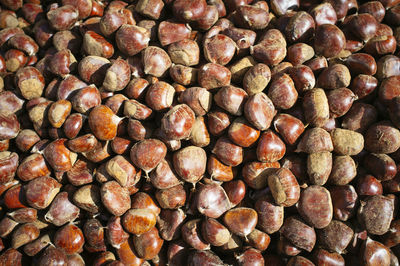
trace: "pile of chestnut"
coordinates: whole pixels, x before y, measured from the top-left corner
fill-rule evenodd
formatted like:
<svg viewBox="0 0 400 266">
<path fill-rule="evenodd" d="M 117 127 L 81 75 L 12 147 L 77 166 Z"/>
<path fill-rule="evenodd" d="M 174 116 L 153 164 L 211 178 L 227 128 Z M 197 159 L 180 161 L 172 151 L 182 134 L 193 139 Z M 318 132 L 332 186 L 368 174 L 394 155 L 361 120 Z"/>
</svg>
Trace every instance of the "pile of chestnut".
<svg viewBox="0 0 400 266">
<path fill-rule="evenodd" d="M 364 265 L 399 266 L 400 241 L 400 0 L 359 1 L 354 0 L 41 0 L 0 0 L 0 265 L 97 265 L 170 265 L 273 265 Z"/>
</svg>

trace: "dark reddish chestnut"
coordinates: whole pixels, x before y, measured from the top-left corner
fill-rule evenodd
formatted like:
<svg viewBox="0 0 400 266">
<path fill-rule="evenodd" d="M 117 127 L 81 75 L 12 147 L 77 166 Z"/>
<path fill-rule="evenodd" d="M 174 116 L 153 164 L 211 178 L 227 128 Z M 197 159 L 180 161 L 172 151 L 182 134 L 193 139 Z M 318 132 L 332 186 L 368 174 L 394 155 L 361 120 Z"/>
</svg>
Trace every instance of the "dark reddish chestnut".
<svg viewBox="0 0 400 266">
<path fill-rule="evenodd" d="M 346 43 L 346 39 L 343 33 L 337 26 L 330 24 L 324 24 L 317 27 L 315 32 L 314 43 L 314 47 L 316 54 L 321 55 L 328 58 L 337 56 L 344 48 Z"/>
</svg>

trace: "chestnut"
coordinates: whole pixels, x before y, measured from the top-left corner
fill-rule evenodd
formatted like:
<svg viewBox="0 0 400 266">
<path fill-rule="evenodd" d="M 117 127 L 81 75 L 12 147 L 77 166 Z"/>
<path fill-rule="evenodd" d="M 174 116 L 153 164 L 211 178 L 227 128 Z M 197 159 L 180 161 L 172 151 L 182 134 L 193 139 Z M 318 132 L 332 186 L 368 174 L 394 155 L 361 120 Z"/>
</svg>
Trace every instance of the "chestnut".
<svg viewBox="0 0 400 266">
<path fill-rule="evenodd" d="M 77 9 L 73 6 L 68 4 L 63 6 L 62 6 L 53 10 L 51 10 L 47 13 L 47 17 L 51 23 L 52 27 L 57 30 L 67 30 L 72 28 L 72 27 L 78 19 L 79 13 Z"/>
<path fill-rule="evenodd" d="M 130 56 L 137 54 L 141 51 L 147 47 L 150 40 L 150 33 L 147 29 L 137 26 L 133 25 L 123 24 L 118 30 L 115 35 L 115 38 L 117 46 L 122 52 Z"/>
<path fill-rule="evenodd" d="M 296 151 L 301 152 L 311 153 L 322 152 L 329 152 L 333 151 L 333 146 L 332 139 L 329 133 L 325 130 L 321 128 L 316 127 L 316 128 L 307 129 L 298 143 Z"/>
<path fill-rule="evenodd" d="M 374 195 L 368 197 L 365 201 L 363 205 L 361 205 L 358 211 L 358 219 L 362 226 L 370 233 L 378 235 L 382 235 L 388 231 L 390 227 L 390 223 L 392 219 L 394 210 L 393 201 L 387 197 L 380 195 Z M 374 217 L 371 219 L 371 213 L 374 213 Z"/>
<path fill-rule="evenodd" d="M 264 90 L 270 81 L 271 79 L 271 72 L 268 66 L 264 64 L 260 63 L 249 68 L 249 69 L 244 76 L 243 82 L 243 86 L 246 91 L 249 95 L 255 94 Z"/>
<path fill-rule="evenodd" d="M 90 111 L 88 121 L 91 129 L 96 137 L 101 140 L 110 140 L 116 137 L 117 131 L 117 127 L 121 119 L 113 113 L 111 109 L 104 105 L 98 105 Z"/>
<path fill-rule="evenodd" d="M 230 210 L 225 214 L 223 219 L 225 223 L 230 230 L 232 232 L 240 236 L 246 236 L 250 234 L 254 230 L 258 220 L 258 216 L 256 211 L 252 209 L 243 207 L 238 207 L 240 208 L 235 208 Z"/>
<path fill-rule="evenodd" d="M 137 235 L 140 235 L 147 232 L 152 229 L 155 225 L 156 221 L 156 215 L 151 210 L 147 209 L 129 209 L 124 215 L 122 219 L 122 223 L 127 232 Z"/>
<path fill-rule="evenodd" d="M 248 122 L 244 119 L 243 118 L 239 118 L 235 120 L 234 120 L 232 124 L 230 126 L 228 131 L 228 135 L 231 140 L 236 144 L 243 147 L 248 147 L 252 145 L 252 144 L 256 142 L 260 134 L 259 130 L 256 129 L 250 126 Z"/>
<path fill-rule="evenodd" d="M 292 243 L 297 247 L 303 249 L 307 251 L 311 251 L 314 247 L 316 240 L 316 234 L 313 228 L 307 225 L 300 217 L 295 216 L 291 216 L 286 218 L 284 223 L 280 230 L 281 234 L 284 236 Z"/>
<path fill-rule="evenodd" d="M 238 261 L 238 265 L 244 266 L 245 265 L 260 265 L 258 266 L 264 265 L 264 259 L 262 255 L 260 250 L 253 248 L 247 248 L 245 251 L 237 256 L 236 259 Z"/>
<path fill-rule="evenodd" d="M 331 132 L 332 141 L 334 149 L 335 152 L 342 155 L 355 155 L 361 152 L 364 147 L 364 137 L 360 133 L 345 129 L 344 129 L 337 128 L 332 131 Z"/>
<path fill-rule="evenodd" d="M 62 172 L 70 170 L 72 167 L 72 158 L 73 154 L 65 145 L 66 139 L 57 139 L 47 145 L 43 152 L 43 155 L 46 160 L 55 171 L 59 171 Z"/>
<path fill-rule="evenodd" d="M 317 231 L 318 239 L 321 244 L 321 246 L 329 251 L 333 252 L 342 253 L 350 243 L 352 239 L 354 234 L 353 229 L 344 223 L 336 220 L 332 220 L 328 226 Z"/>
<path fill-rule="evenodd" d="M 266 169 L 273 168 L 280 168 L 280 166 L 279 162 L 264 162 L 254 161 L 252 162 L 246 163 L 242 169 L 242 175 L 244 180 L 249 187 L 256 189 L 262 189 L 266 187 L 267 183 L 267 179 L 265 177 L 269 174 L 267 173 L 271 172 Z"/>
<path fill-rule="evenodd" d="M 224 137 L 220 137 L 217 141 L 213 149 L 212 148 L 212 153 L 216 155 L 219 160 L 223 163 L 230 166 L 236 166 L 240 164 L 243 160 L 243 152 L 242 147 L 238 146 L 231 142 L 228 138 Z"/>
<path fill-rule="evenodd" d="M 230 70 L 224 66 L 213 63 L 208 63 L 199 68 L 198 75 L 198 82 L 201 86 L 208 89 L 212 89 L 224 86 L 228 86 L 231 82 L 231 78 L 232 74 Z"/>
<path fill-rule="evenodd" d="M 321 55 L 328 58 L 335 57 L 344 49 L 346 40 L 344 33 L 335 25 L 329 24 L 324 24 L 318 26 L 315 31 L 314 44 L 314 49 L 317 55 Z"/>
<path fill-rule="evenodd" d="M 382 121 L 384 122 L 376 123 L 369 127 L 365 135 L 365 147 L 368 151 L 376 153 L 391 153 L 396 151 L 399 147 L 400 143 L 397 143 L 397 135 L 400 131 L 393 127 L 391 123 L 387 121 Z"/>
<path fill-rule="evenodd" d="M 174 168 L 176 172 L 184 181 L 189 182 L 194 184 L 200 180 L 203 176 L 206 170 L 207 159 L 206 152 L 202 148 L 194 146 L 188 146 L 174 153 L 173 158 L 173 162 Z"/>
<path fill-rule="evenodd" d="M 38 227 L 35 224 L 31 223 L 26 223 L 18 227 L 13 231 L 12 236 L 11 243 L 11 247 L 16 249 L 24 245 L 33 241 L 37 238 L 39 237 L 40 231 Z"/>
<path fill-rule="evenodd" d="M 159 77 L 163 76 L 165 72 L 169 69 L 172 63 L 170 58 L 168 54 L 162 49 L 158 47 L 154 46 L 149 46 L 142 52 L 143 64 L 144 70 L 143 70 L 145 74 L 149 74 L 155 76 L 155 77 Z"/>
<path fill-rule="evenodd" d="M 48 246 L 41 255 L 38 262 L 40 264 L 46 264 L 55 263 L 62 264 L 66 264 L 68 260 L 67 256 L 63 250 L 63 249 L 56 247 L 52 246 Z"/>
<path fill-rule="evenodd" d="M 157 19 L 159 18 L 164 6 L 164 2 L 160 0 L 155 0 L 147 2 L 147 1 L 140 0 L 137 4 L 135 8 L 136 11 L 140 13 L 153 19 Z"/>
<path fill-rule="evenodd" d="M 55 197 L 48 211 L 45 215 L 45 220 L 52 223 L 57 226 L 61 226 L 68 222 L 74 221 L 79 215 L 80 211 L 78 207 L 77 207 L 69 201 L 67 192 L 61 192 Z"/>
<path fill-rule="evenodd" d="M 267 175 L 268 185 L 271 191 L 273 197 L 276 204 L 286 207 L 290 207 L 297 203 L 300 197 L 300 187 L 296 179 L 296 178 L 290 170 L 285 168 L 278 169 L 271 169 Z"/>
<path fill-rule="evenodd" d="M 261 92 L 256 94 L 251 95 L 247 100 L 244 105 L 244 114 L 247 120 L 254 126 L 259 130 L 265 130 L 269 128 L 274 117 L 276 113 L 275 107 L 273 103 L 269 97 Z"/>
<path fill-rule="evenodd" d="M 174 140 L 179 140 L 187 138 L 190 134 L 195 120 L 195 114 L 189 106 L 185 104 L 181 104 L 173 107 L 165 114 L 161 120 L 161 130 L 167 139 Z"/>
<path fill-rule="evenodd" d="M 43 92 L 45 84 L 43 74 L 36 68 L 31 66 L 27 66 L 18 70 L 15 77 L 17 86 L 20 90 L 22 95 L 25 99 L 30 100 L 41 96 Z"/>
<path fill-rule="evenodd" d="M 186 217 L 186 214 L 181 209 L 173 210 L 168 210 L 166 209 L 161 212 L 159 218 L 158 216 L 159 232 L 160 234 L 162 239 L 169 241 L 176 239 L 181 236 L 180 235 L 181 231 L 181 227 Z"/>
<path fill-rule="evenodd" d="M 360 259 L 363 263 L 368 264 L 380 263 L 388 265 L 390 264 L 390 253 L 388 248 L 381 243 L 373 240 L 369 238 L 367 238 L 362 247 L 362 256 Z"/>
<path fill-rule="evenodd" d="M 18 154 L 7 151 L 3 151 L 5 152 L 0 152 L 0 183 L 3 184 L 10 182 L 14 177 L 17 171 L 19 158 Z"/>
<path fill-rule="evenodd" d="M 186 192 L 183 186 L 184 185 L 179 184 L 177 185 L 167 189 L 157 190 L 155 196 L 161 208 L 166 209 L 176 209 L 183 206 L 186 202 Z"/>
<path fill-rule="evenodd" d="M 130 152 L 130 157 L 132 161 L 136 166 L 145 171 L 146 175 L 153 169 L 157 166 L 166 155 L 167 149 L 164 143 L 159 140 L 155 139 L 147 139 L 139 142 L 135 144 L 132 148 Z"/>
<path fill-rule="evenodd" d="M 286 143 L 290 145 L 293 145 L 304 131 L 305 127 L 301 120 L 300 120 L 293 116 L 289 114 L 288 114 L 281 113 L 276 116 L 275 117 L 273 124 L 276 132 L 280 134 Z"/>
<path fill-rule="evenodd" d="M 348 25 L 353 34 L 359 38 L 364 41 L 368 41 L 370 38 L 374 37 L 377 30 L 377 27 L 378 23 L 375 18 L 370 14 L 366 13 L 362 13 L 352 17 L 348 23 Z"/>
<path fill-rule="evenodd" d="M 25 194 L 27 203 L 31 206 L 37 209 L 44 209 L 49 206 L 57 194 L 60 190 L 61 184 L 54 179 L 45 175 L 44 177 L 39 177 L 35 179 L 30 181 L 26 186 L 24 190 L 26 191 Z"/>
<path fill-rule="evenodd" d="M 203 14 L 205 10 L 207 5 L 205 0 L 196 1 L 196 0 L 185 1 L 183 0 L 173 1 L 172 9 L 175 16 L 179 19 L 186 21 L 192 21 L 200 19 Z"/>
<path fill-rule="evenodd" d="M 242 114 L 243 107 L 244 103 L 248 96 L 246 92 L 242 89 L 234 86 L 228 86 L 221 88 L 214 96 L 214 100 L 218 106 L 230 113 L 238 116 Z"/>
<path fill-rule="evenodd" d="M 290 42 L 301 42 L 306 40 L 311 36 L 314 34 L 315 24 L 313 17 L 311 15 L 304 11 L 300 11 L 296 13 L 295 13 L 289 20 L 288 24 L 287 24 L 285 29 L 286 37 Z"/>
<path fill-rule="evenodd" d="M 224 189 L 220 186 L 216 184 L 208 184 L 200 186 L 197 195 L 196 204 L 198 211 L 208 217 L 213 218 L 218 218 L 224 213 L 231 208 L 231 203 Z"/>
<path fill-rule="evenodd" d="M 131 70 L 129 65 L 126 60 L 120 59 L 122 58 L 117 58 L 116 60 L 112 61 L 112 62 L 111 66 L 107 69 L 103 83 L 103 88 L 109 91 L 120 91 L 124 89 L 126 87 L 130 80 Z"/>
<path fill-rule="evenodd" d="M 356 203 L 358 199 L 358 196 L 353 186 L 349 185 L 345 185 L 343 186 L 334 186 L 329 189 L 330 191 L 333 206 L 334 218 L 342 221 L 346 221 L 354 215 L 355 211 Z"/>
<path fill-rule="evenodd" d="M 175 92 L 175 89 L 169 84 L 165 82 L 161 81 L 160 81 L 148 87 L 145 98 L 146 100 L 147 105 L 152 109 L 156 111 L 161 111 L 171 107 L 173 100 Z"/>
<path fill-rule="evenodd" d="M 267 65 L 276 65 L 283 61 L 286 56 L 286 41 L 283 35 L 279 30 L 275 29 L 269 29 L 265 34 L 257 45 L 253 46 L 250 50 L 250 54 L 258 61 Z"/>
<path fill-rule="evenodd" d="M 114 47 L 102 36 L 93 31 L 86 31 L 83 37 L 83 48 L 86 53 L 86 54 L 90 55 L 99 56 L 107 58 L 109 58 L 113 55 L 114 51 Z"/>
<path fill-rule="evenodd" d="M 332 24 L 332 25 L 336 24 L 337 19 L 337 15 L 335 10 L 332 5 L 328 2 L 326 2 L 318 5 L 313 8 L 310 12 L 310 13 L 314 20 L 317 27 L 318 27 L 324 24 Z"/>
<path fill-rule="evenodd" d="M 277 232 L 281 227 L 284 221 L 284 207 L 275 204 L 273 199 L 270 195 L 266 195 L 257 200 L 254 207 L 258 214 L 258 228 L 267 233 L 270 234 Z"/>
<path fill-rule="evenodd" d="M 204 55 L 207 60 L 212 63 L 220 64 L 221 65 L 227 65 L 234 55 L 236 51 L 236 45 L 232 39 L 225 35 L 218 34 L 210 38 L 207 38 L 204 42 Z"/>
<path fill-rule="evenodd" d="M 120 216 L 126 212 L 130 208 L 131 202 L 127 188 L 121 186 L 115 181 L 110 181 L 103 184 L 100 190 L 101 201 L 106 209 L 111 213 L 116 216 Z"/>
<path fill-rule="evenodd" d="M 54 245 L 62 250 L 67 254 L 72 254 L 76 252 L 80 253 L 82 250 L 83 245 L 85 241 L 83 233 L 80 228 L 73 224 L 67 224 L 59 229 L 55 234 L 54 239 Z"/>
<path fill-rule="evenodd" d="M 212 155 L 207 158 L 207 171 L 211 178 L 220 181 L 229 181 L 233 179 L 236 173 L 235 169 L 230 166 L 224 164 L 213 155 Z"/>
<path fill-rule="evenodd" d="M 303 99 L 303 105 L 304 113 L 306 121 L 310 123 L 315 126 L 321 126 L 325 124 L 329 117 L 329 104 L 328 99 L 324 90 L 319 88 L 315 88 L 307 91 L 306 92 Z"/>
<path fill-rule="evenodd" d="M 284 155 L 286 151 L 286 147 L 283 141 L 271 130 L 266 130 L 260 137 L 260 139 L 257 146 L 257 157 L 259 161 L 264 162 L 275 162 L 281 159 Z"/>
<path fill-rule="evenodd" d="M 321 186 L 314 185 L 307 188 L 301 192 L 300 198 L 298 204 L 298 210 L 300 214 L 308 223 L 316 228 L 323 228 L 327 226 L 331 222 L 333 215 L 333 209 L 330 195 L 329 191 L 325 188 Z M 318 206 L 311 204 L 316 201 L 318 201 Z"/>
<path fill-rule="evenodd" d="M 195 219 L 187 222 L 183 225 L 181 229 L 182 235 L 183 240 L 189 245 L 197 250 L 204 250 L 209 249 L 209 244 L 202 238 L 201 233 L 201 219 Z"/>
<path fill-rule="evenodd" d="M 238 25 L 242 27 L 247 28 L 254 30 L 261 30 L 267 27 L 270 19 L 268 12 L 268 9 L 267 10 L 264 9 L 260 7 L 253 5 L 242 5 L 237 8 L 235 16 L 235 19 Z"/>
<path fill-rule="evenodd" d="M 281 16 L 291 11 L 298 9 L 300 5 L 300 1 L 296 0 L 284 1 L 276 0 L 272 0 L 270 4 L 271 4 L 271 9 L 277 16 Z"/>
<path fill-rule="evenodd" d="M 346 63 L 352 73 L 357 74 L 373 75 L 376 73 L 377 69 L 377 65 L 374 58 L 371 55 L 363 53 L 356 53 L 358 54 L 353 54 L 347 57 L 346 59 Z"/>
</svg>

